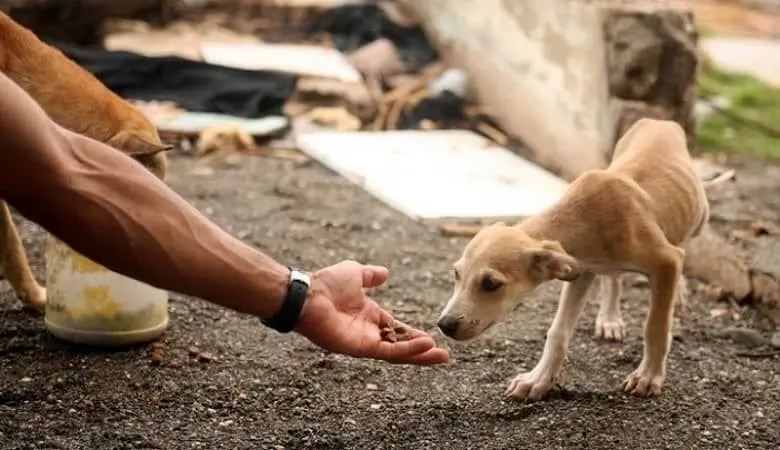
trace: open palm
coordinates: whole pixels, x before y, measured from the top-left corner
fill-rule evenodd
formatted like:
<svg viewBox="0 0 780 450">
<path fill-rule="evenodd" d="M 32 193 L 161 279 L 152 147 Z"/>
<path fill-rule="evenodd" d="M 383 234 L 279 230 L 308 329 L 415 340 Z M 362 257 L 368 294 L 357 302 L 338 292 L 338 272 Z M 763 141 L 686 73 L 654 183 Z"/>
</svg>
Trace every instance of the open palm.
<svg viewBox="0 0 780 450">
<path fill-rule="evenodd" d="M 427 365 L 444 363 L 450 358 L 446 350 L 438 348 L 432 337 L 422 331 L 407 326 L 397 321 L 366 295 L 365 290 L 383 284 L 389 275 L 387 269 L 375 266 L 365 266 L 353 261 L 345 261 L 316 272 L 312 275 L 312 292 L 303 309 L 296 330 L 318 346 L 331 351 L 356 357 L 378 359 L 396 363 Z M 408 340 L 391 343 L 381 338 L 381 329 L 385 327 L 404 327 Z"/>
</svg>

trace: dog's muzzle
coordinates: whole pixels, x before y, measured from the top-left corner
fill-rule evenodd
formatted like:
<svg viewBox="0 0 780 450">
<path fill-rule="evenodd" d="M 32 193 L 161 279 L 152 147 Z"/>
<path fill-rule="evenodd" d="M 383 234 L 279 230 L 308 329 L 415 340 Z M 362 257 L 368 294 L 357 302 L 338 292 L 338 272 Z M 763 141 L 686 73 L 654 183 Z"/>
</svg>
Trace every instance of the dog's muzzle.
<svg viewBox="0 0 780 450">
<path fill-rule="evenodd" d="M 457 333 L 460 323 L 460 322 L 457 318 L 450 316 L 446 316 L 441 318 L 437 321 L 437 326 L 442 332 L 444 334 L 449 337 L 454 338 Z"/>
</svg>

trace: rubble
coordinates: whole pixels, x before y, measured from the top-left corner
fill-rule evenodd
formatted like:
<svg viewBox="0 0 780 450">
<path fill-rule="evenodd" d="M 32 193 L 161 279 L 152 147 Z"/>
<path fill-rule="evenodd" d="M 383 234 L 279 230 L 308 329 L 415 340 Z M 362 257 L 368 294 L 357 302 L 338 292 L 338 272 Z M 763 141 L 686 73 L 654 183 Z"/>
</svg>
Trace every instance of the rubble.
<svg viewBox="0 0 780 450">
<path fill-rule="evenodd" d="M 385 38 L 380 38 L 354 51 L 348 56 L 348 60 L 356 69 L 362 73 L 364 77 L 376 77 L 380 79 L 400 74 L 405 71 L 404 64 L 397 50 L 392 42 Z"/>
</svg>

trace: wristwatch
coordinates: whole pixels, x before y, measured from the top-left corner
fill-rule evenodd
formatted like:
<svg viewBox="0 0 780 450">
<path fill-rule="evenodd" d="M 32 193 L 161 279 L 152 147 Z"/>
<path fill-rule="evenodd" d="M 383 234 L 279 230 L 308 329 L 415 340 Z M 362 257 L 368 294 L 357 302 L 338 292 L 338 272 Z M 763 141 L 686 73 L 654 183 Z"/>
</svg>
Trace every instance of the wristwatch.
<svg viewBox="0 0 780 450">
<path fill-rule="evenodd" d="M 288 287 L 288 291 L 279 311 L 272 317 L 262 320 L 263 324 L 281 333 L 287 333 L 293 330 L 296 325 L 308 294 L 311 283 L 311 276 L 307 273 L 294 267 L 289 267 L 290 271 L 290 277 Z"/>
</svg>

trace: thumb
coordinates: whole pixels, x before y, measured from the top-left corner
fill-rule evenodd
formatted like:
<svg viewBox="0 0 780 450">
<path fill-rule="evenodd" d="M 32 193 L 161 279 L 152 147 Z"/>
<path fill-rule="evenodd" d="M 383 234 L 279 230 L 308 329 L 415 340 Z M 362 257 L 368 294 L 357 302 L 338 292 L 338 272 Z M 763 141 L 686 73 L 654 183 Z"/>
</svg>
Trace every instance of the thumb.
<svg viewBox="0 0 780 450">
<path fill-rule="evenodd" d="M 380 286 L 388 280 L 389 272 L 387 268 L 379 266 L 366 265 L 362 269 L 362 280 L 364 288 L 371 288 Z"/>
</svg>

